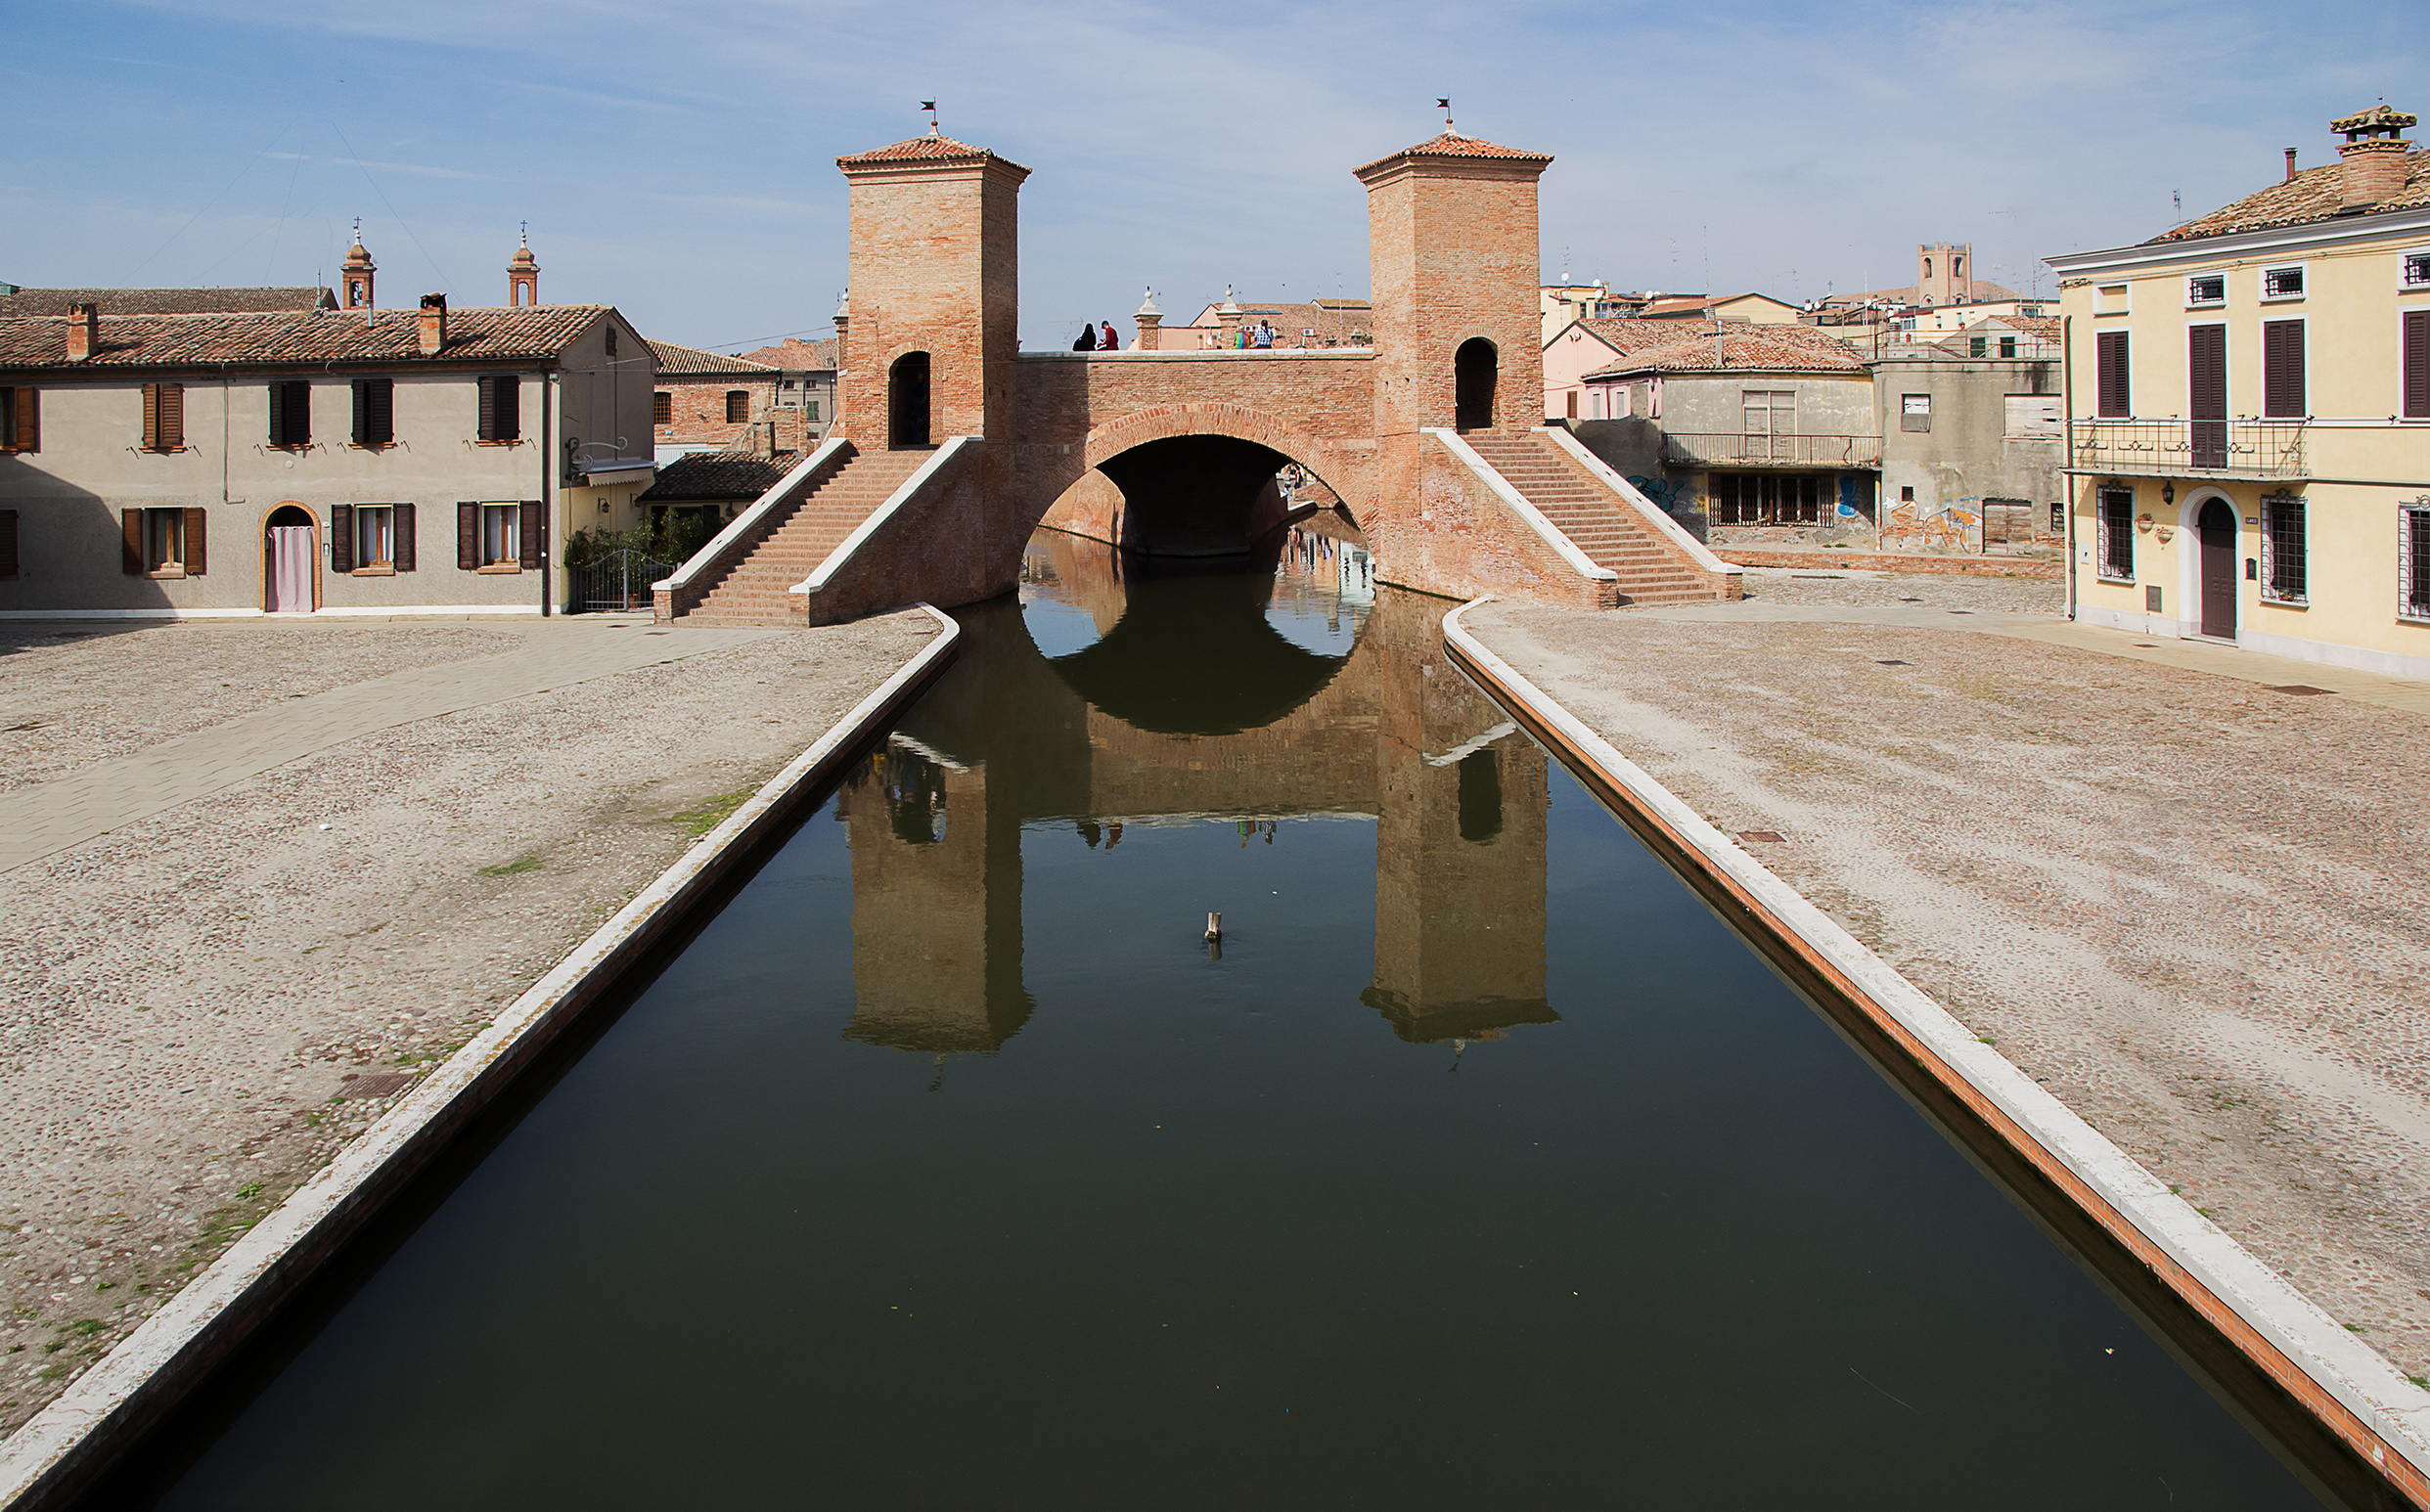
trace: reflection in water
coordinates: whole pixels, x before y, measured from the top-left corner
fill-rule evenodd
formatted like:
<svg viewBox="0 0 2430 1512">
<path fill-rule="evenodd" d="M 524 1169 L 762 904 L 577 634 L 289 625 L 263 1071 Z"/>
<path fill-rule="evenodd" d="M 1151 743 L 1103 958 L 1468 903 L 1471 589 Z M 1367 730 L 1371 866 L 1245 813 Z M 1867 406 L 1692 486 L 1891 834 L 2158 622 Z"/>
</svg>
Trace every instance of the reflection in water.
<svg viewBox="0 0 2430 1512">
<path fill-rule="evenodd" d="M 1109 546 L 1041 531 L 1024 561 L 1021 597 L 966 609 L 960 660 L 836 798 L 852 855 L 854 960 L 859 1005 L 847 1037 L 924 1054 L 992 1052 L 1025 1025 L 1035 1005 L 1022 981 L 1022 831 L 1074 831 L 1090 850 L 1118 846 L 1126 823 L 1219 823 L 1237 830 L 1239 846 L 1277 844 L 1285 819 L 1358 817 L 1375 823 L 1375 968 L 1363 1000 L 1414 1044 L 1490 1039 L 1511 1025 L 1556 1022 L 1545 995 L 1546 756 L 1443 657 L 1439 626 L 1447 601 L 1376 587 L 1363 547 L 1313 531 L 1290 531 L 1251 572 L 1142 574 Z"/>
</svg>

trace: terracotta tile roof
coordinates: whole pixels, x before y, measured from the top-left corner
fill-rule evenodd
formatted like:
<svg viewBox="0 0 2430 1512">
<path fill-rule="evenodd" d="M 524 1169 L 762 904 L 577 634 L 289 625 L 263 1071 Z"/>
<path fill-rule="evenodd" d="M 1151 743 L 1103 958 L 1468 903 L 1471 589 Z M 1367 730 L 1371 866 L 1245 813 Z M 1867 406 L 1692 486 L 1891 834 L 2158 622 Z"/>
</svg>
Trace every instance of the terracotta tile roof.
<svg viewBox="0 0 2430 1512">
<path fill-rule="evenodd" d="M 800 459 L 793 452 L 780 452 L 770 459 L 747 452 L 726 451 L 687 454 L 659 467 L 653 485 L 640 496 L 637 503 L 652 505 L 698 501 L 706 502 L 754 500 L 784 478 Z"/>
<path fill-rule="evenodd" d="M 2034 317 L 2008 316 L 1999 318 L 2021 334 L 2033 336 L 2039 339 L 2055 342 L 2062 338 L 2062 321 L 2055 317 Z"/>
<path fill-rule="evenodd" d="M 1680 321 L 1669 319 L 1647 319 L 1636 317 L 1606 317 L 1580 320 L 1576 323 L 1622 354 L 1679 342 L 1688 334 Z"/>
<path fill-rule="evenodd" d="M 2331 121 L 2329 128 L 2332 132 L 2350 134 L 2380 128 L 2402 131 L 2417 125 L 2417 115 L 2397 111 L 2381 102 L 2368 110 Z"/>
<path fill-rule="evenodd" d="M 2209 214 L 2148 240 L 2146 245 L 2196 240 L 2214 236 L 2321 221 L 2338 216 L 2343 209 L 2343 162 L 2307 169 Z M 2407 176 L 2403 190 L 2371 207 L 2374 211 L 2430 206 L 2430 150 L 2415 145 L 2406 156 Z"/>
<path fill-rule="evenodd" d="M 1709 325 L 1686 340 L 1676 325 L 1663 321 L 1673 334 L 1672 343 L 1634 350 L 1617 362 L 1585 377 L 1596 378 L 1642 372 L 1754 371 L 1794 372 L 1864 372 L 1869 366 L 1854 345 L 1836 336 L 1808 326 L 1727 324 L 1717 336 Z"/>
<path fill-rule="evenodd" d="M 832 372 L 836 367 L 836 342 L 832 338 L 811 341 L 788 338 L 780 343 L 763 347 L 746 354 L 748 360 L 784 370 L 809 372 Z"/>
<path fill-rule="evenodd" d="M 271 287 L 267 288 L 130 289 L 103 288 L 22 289 L 14 295 L 0 295 L 0 317 L 64 317 L 72 303 L 94 303 L 105 314 L 165 314 L 303 311 L 337 307 L 334 293 L 324 287 Z"/>
<path fill-rule="evenodd" d="M 646 341 L 657 359 L 657 375 L 662 378 L 696 376 L 755 375 L 774 371 L 765 364 L 748 359 L 652 339 Z"/>
<path fill-rule="evenodd" d="M 1430 157 L 1481 158 L 1550 164 L 1552 156 L 1509 148 L 1448 130 L 1424 142 L 1386 156 L 1353 170 L 1356 175 L 1363 175 L 1402 158 Z"/>
<path fill-rule="evenodd" d="M 87 362 L 71 363 L 66 359 L 66 321 L 52 318 L 0 318 L 0 369 L 103 370 L 245 365 L 491 363 L 552 359 L 612 310 L 606 305 L 551 305 L 534 308 L 473 307 L 448 311 L 445 347 L 435 359 L 419 354 L 417 313 L 399 311 L 100 316 L 98 349 Z"/>
<path fill-rule="evenodd" d="M 834 159 L 839 168 L 867 165 L 911 162 L 980 162 L 992 159 L 1015 167 L 1020 167 L 987 150 L 939 135 L 922 135 L 864 153 L 839 156 Z"/>
</svg>

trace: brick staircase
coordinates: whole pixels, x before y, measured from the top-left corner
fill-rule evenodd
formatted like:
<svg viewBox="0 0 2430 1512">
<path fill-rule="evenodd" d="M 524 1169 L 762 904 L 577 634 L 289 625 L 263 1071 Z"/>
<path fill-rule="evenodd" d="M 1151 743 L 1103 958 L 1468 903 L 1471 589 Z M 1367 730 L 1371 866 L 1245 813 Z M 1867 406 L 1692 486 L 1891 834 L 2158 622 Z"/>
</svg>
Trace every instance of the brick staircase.
<svg viewBox="0 0 2430 1512">
<path fill-rule="evenodd" d="M 1712 575 L 1689 559 L 1640 517 L 1632 506 L 1536 431 L 1471 431 L 1460 437 L 1595 563 L 1616 572 L 1623 603 L 1652 604 L 1717 600 L 1723 596 Z"/>
<path fill-rule="evenodd" d="M 778 517 L 755 544 L 716 569 L 695 607 L 680 616 L 679 623 L 706 626 L 792 624 L 801 603 L 787 591 L 807 578 L 840 543 L 934 454 L 930 449 L 854 453 L 788 506 L 779 506 Z"/>
</svg>

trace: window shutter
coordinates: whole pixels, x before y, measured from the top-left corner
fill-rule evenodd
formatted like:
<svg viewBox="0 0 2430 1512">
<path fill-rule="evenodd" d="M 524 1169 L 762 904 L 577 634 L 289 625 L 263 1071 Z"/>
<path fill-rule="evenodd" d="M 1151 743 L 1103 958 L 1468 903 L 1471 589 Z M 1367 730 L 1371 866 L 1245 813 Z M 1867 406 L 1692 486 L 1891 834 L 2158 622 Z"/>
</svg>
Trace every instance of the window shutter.
<svg viewBox="0 0 2430 1512">
<path fill-rule="evenodd" d="M 20 451 L 40 452 L 40 390 L 32 387 L 19 388 L 16 410 L 17 425 L 16 445 Z"/>
<path fill-rule="evenodd" d="M 416 570 L 416 519 L 415 505 L 409 501 L 393 505 L 394 543 L 392 556 L 393 569 L 400 573 Z"/>
<path fill-rule="evenodd" d="M 331 567 L 334 572 L 345 573 L 354 570 L 353 506 L 340 504 L 333 507 L 331 514 L 330 540 L 331 544 Z"/>
<path fill-rule="evenodd" d="M 496 392 L 495 413 L 497 427 L 496 439 L 511 440 L 519 438 L 518 379 L 513 375 L 499 377 L 492 381 Z"/>
<path fill-rule="evenodd" d="M 458 547 L 458 566 L 460 570 L 476 570 L 480 565 L 481 511 L 479 504 L 474 502 L 460 502 L 457 506 Z"/>
<path fill-rule="evenodd" d="M 2188 328 L 2189 361 L 2188 419 L 2195 421 L 2223 421 L 2227 418 L 2226 332 L 2224 327 L 2213 325 Z"/>
<path fill-rule="evenodd" d="M 306 381 L 294 381 L 288 384 L 288 400 L 290 411 L 288 425 L 291 443 L 297 446 L 308 446 L 311 438 L 311 384 Z"/>
<path fill-rule="evenodd" d="M 268 444 L 273 447 L 289 446 L 285 385 L 273 381 L 267 388 L 269 411 L 269 431 Z"/>
<path fill-rule="evenodd" d="M 2128 332 L 2103 332 L 2096 335 L 2097 377 L 2097 414 L 2103 418 L 2125 419 L 2131 415 L 2128 362 Z"/>
<path fill-rule="evenodd" d="M 382 378 L 373 380 L 371 392 L 372 407 L 371 420 L 375 443 L 386 446 L 394 441 L 393 403 L 394 384 L 392 379 Z"/>
<path fill-rule="evenodd" d="M 189 576 L 202 576 L 207 569 L 206 529 L 206 510 L 197 507 L 184 510 L 184 571 Z"/>
<path fill-rule="evenodd" d="M 122 510 L 122 571 L 129 575 L 143 575 L 146 570 L 143 559 L 143 511 L 135 509 Z"/>
<path fill-rule="evenodd" d="M 158 384 L 158 443 L 161 450 L 173 451 L 183 449 L 183 385 L 179 383 Z"/>
<path fill-rule="evenodd" d="M 0 578 L 17 578 L 20 574 L 18 544 L 19 511 L 14 510 L 0 510 Z"/>
<path fill-rule="evenodd" d="M 370 419 L 370 380 L 358 378 L 352 381 L 352 439 L 355 445 L 370 444 L 372 437 Z"/>
<path fill-rule="evenodd" d="M 142 386 L 142 448 L 148 450 L 161 450 L 158 406 L 160 384 L 147 383 Z"/>
<path fill-rule="evenodd" d="M 544 535 L 545 519 L 544 505 L 538 502 L 521 502 L 519 516 L 519 566 L 525 570 L 536 570 L 546 565 Z"/>
<path fill-rule="evenodd" d="M 484 377 L 477 379 L 478 407 L 477 435 L 480 440 L 497 439 L 496 401 L 496 379 Z"/>
<path fill-rule="evenodd" d="M 2408 418 L 2430 419 L 2430 310 L 2405 311 L 2403 329 L 2403 413 Z"/>
<path fill-rule="evenodd" d="M 2306 412 L 2304 358 L 2304 324 L 2298 321 L 2276 321 L 2264 323 L 2264 416 L 2275 418 L 2301 418 Z"/>
</svg>

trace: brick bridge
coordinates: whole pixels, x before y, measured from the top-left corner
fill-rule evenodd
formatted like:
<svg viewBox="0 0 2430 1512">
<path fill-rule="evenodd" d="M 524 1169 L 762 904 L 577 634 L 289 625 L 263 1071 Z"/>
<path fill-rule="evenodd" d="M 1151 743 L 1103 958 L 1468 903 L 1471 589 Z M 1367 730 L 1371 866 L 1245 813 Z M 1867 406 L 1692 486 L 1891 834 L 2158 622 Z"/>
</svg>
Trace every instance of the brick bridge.
<svg viewBox="0 0 2430 1512">
<path fill-rule="evenodd" d="M 1276 472 L 1293 463 L 1323 483 L 1368 539 L 1385 582 L 1456 598 L 1494 593 L 1589 605 L 1736 598 L 1740 578 L 1565 433 L 1542 424 L 1537 182 L 1552 158 L 1449 132 L 1356 169 L 1370 201 L 1373 347 L 1303 350 L 1162 351 L 1152 318 L 1133 350 L 1088 353 L 1017 351 L 1017 193 L 1030 170 L 984 150 L 932 134 L 836 160 L 850 187 L 849 309 L 841 314 L 836 433 L 657 590 L 658 617 L 707 623 L 830 622 L 922 600 L 949 605 L 990 599 L 1013 586 L 1024 542 L 1041 523 L 1160 556 L 1238 554 L 1285 522 Z"/>
</svg>

